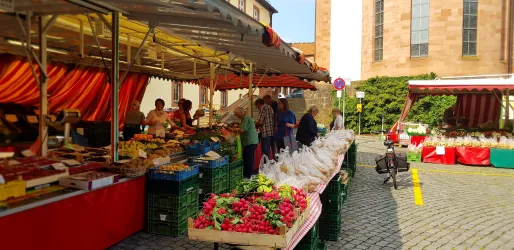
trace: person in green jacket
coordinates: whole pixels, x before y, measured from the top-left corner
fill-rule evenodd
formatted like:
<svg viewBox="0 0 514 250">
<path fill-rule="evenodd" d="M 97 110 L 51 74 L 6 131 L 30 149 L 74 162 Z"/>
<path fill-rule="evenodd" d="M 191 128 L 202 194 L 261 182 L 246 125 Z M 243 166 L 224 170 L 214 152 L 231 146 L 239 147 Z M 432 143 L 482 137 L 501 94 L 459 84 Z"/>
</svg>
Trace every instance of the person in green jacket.
<svg viewBox="0 0 514 250">
<path fill-rule="evenodd" d="M 243 150 L 244 172 L 244 178 L 251 178 L 254 168 L 254 155 L 256 148 L 258 144 L 258 134 L 256 129 L 254 120 L 249 116 L 243 108 L 239 107 L 234 111 L 234 115 L 240 119 L 241 119 L 241 124 L 239 128 L 234 128 L 233 130 L 240 133 L 240 137 Z"/>
</svg>

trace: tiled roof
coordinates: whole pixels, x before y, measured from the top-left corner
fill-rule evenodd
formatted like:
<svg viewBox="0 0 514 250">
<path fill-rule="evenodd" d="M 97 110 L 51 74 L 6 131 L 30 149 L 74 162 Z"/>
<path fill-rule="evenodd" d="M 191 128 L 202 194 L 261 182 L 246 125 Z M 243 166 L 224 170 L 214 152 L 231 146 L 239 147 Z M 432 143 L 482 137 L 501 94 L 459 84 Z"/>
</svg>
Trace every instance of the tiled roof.
<svg viewBox="0 0 514 250">
<path fill-rule="evenodd" d="M 313 55 L 315 54 L 315 43 L 313 42 L 311 43 L 291 43 L 291 46 L 298 49 L 302 51 L 306 56 Z"/>
</svg>

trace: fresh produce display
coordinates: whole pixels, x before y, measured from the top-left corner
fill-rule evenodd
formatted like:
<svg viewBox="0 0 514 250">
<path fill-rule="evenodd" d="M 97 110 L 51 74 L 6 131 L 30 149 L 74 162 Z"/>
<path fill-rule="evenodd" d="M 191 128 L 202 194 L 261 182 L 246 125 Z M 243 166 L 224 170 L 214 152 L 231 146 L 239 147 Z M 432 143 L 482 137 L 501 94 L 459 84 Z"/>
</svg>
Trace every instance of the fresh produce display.
<svg viewBox="0 0 514 250">
<path fill-rule="evenodd" d="M 8 169 L 1 169 L 0 173 L 4 178 L 7 182 L 17 180 L 31 180 L 45 177 L 65 173 L 67 170 L 57 170 L 50 167 L 41 168 L 40 166 L 36 165 L 26 165 L 24 166 L 14 166 Z"/>
<path fill-rule="evenodd" d="M 261 174 L 260 173 L 257 177 L 250 180 L 246 180 L 239 183 L 235 189 L 236 193 L 243 194 L 251 193 L 256 192 L 262 193 L 263 192 L 270 192 L 273 190 L 273 186 L 274 182 L 267 177 Z"/>
<path fill-rule="evenodd" d="M 466 147 L 489 148 L 493 148 L 514 149 L 514 139 L 506 137 L 501 137 L 498 139 L 495 137 L 485 137 L 484 134 L 480 134 L 479 137 L 474 137 L 470 136 L 462 137 L 451 138 L 440 136 L 434 136 L 426 138 L 424 142 L 423 141 L 423 146 L 428 147 L 444 146 L 445 147 Z"/>
<path fill-rule="evenodd" d="M 179 171 L 190 170 L 192 169 L 189 169 L 189 165 L 181 163 L 170 163 L 158 167 L 157 173 L 170 174 L 171 174 L 175 171 Z"/>
<path fill-rule="evenodd" d="M 134 140 L 141 141 L 153 139 L 153 136 L 150 134 L 135 134 L 133 138 Z"/>
<path fill-rule="evenodd" d="M 190 141 L 195 141 L 202 142 L 206 140 L 212 141 L 211 137 L 212 138 L 218 138 L 221 134 L 222 133 L 218 130 L 202 130 L 191 136 L 188 138 L 192 140 Z"/>
<path fill-rule="evenodd" d="M 236 144 L 232 143 L 222 143 L 220 147 L 220 154 L 230 156 L 237 156 L 238 154 L 238 153 L 237 149 Z M 236 159 L 238 158 L 234 159 L 232 160 L 238 160 Z"/>
<path fill-rule="evenodd" d="M 203 209 L 194 221 L 194 228 L 235 232 L 278 235 L 282 226 L 291 227 L 300 213 L 304 211 L 308 205 L 308 200 L 303 190 L 286 185 L 279 188 L 273 188 L 271 192 L 243 197 L 237 197 L 232 194 L 223 194 L 219 196 L 212 194 L 210 198 L 203 204 Z"/>
<path fill-rule="evenodd" d="M 127 168 L 143 168 L 143 167 L 148 169 L 154 167 L 154 165 L 153 161 L 149 159 L 139 158 L 134 158 L 136 159 L 131 159 L 129 162 L 125 163 L 124 163 L 122 167 Z"/>
<path fill-rule="evenodd" d="M 353 131 L 332 131 L 325 136 L 316 140 L 311 147 L 306 147 L 290 155 L 288 150 L 283 151 L 277 155 L 278 161 L 271 161 L 267 164 L 261 163 L 260 172 L 275 182 L 279 186 L 286 184 L 293 186 L 300 187 L 309 192 L 313 192 L 321 184 L 327 183 L 336 170 L 339 156 L 345 153 L 353 141 L 354 137 Z"/>
<path fill-rule="evenodd" d="M 104 178 L 109 177 L 114 175 L 111 173 L 101 172 L 91 171 L 86 173 L 85 173 L 67 177 L 68 178 L 74 180 L 92 181 L 95 180 Z"/>
<path fill-rule="evenodd" d="M 407 129 L 407 133 L 410 135 L 425 135 L 429 133 L 429 132 L 428 128 L 422 125 L 420 125 L 416 128 L 410 127 Z"/>
</svg>

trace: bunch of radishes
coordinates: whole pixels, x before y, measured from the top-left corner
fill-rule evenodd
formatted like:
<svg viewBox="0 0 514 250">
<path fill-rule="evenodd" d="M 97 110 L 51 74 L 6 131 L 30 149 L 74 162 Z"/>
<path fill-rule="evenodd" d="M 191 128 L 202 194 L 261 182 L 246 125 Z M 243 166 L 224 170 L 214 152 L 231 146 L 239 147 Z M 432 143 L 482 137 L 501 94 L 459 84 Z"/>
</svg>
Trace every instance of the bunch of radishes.
<svg viewBox="0 0 514 250">
<path fill-rule="evenodd" d="M 295 208 L 302 212 L 306 209 L 308 202 L 305 193 L 300 189 L 288 186 L 284 186 L 279 188 L 274 188 L 272 192 L 261 194 L 256 194 L 243 198 L 238 198 L 231 194 L 224 194 L 219 196 L 213 195 L 205 202 L 203 203 L 204 207 L 200 214 L 194 221 L 194 227 L 200 229 L 207 229 L 247 233 L 274 234 L 279 234 L 281 225 L 291 227 L 296 219 L 295 212 Z"/>
</svg>

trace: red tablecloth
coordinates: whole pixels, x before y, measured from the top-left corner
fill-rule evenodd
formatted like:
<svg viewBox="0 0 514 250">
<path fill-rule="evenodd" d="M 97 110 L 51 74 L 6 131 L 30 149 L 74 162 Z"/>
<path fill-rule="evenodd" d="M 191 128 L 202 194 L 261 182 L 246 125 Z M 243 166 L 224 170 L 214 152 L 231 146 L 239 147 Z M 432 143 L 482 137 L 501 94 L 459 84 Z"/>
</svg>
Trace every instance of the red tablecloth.
<svg viewBox="0 0 514 250">
<path fill-rule="evenodd" d="M 490 150 L 489 148 L 467 147 L 458 147 L 456 148 L 457 160 L 458 162 L 465 165 L 488 166 L 490 165 Z"/>
<path fill-rule="evenodd" d="M 448 148 L 450 147 L 445 148 L 445 154 L 443 155 L 437 155 L 436 152 L 436 147 L 423 147 L 422 154 L 422 156 L 423 162 L 428 163 L 442 164 L 449 165 L 454 165 L 456 161 L 456 149 L 454 148 Z"/>
<path fill-rule="evenodd" d="M 104 249 L 122 240 L 136 232 L 144 228 L 146 196 L 145 187 L 145 177 L 138 178 L 69 198 L 10 215 L 0 217 L 0 232 L 1 238 L 0 243 L 1 249 L 49 249 L 58 250 L 62 249 L 87 250 L 96 250 Z"/>
<path fill-rule="evenodd" d="M 410 144 L 411 144 L 417 147 L 420 144 L 425 140 L 427 136 L 414 136 L 414 135 L 410 137 Z"/>
</svg>

